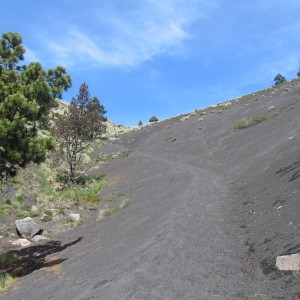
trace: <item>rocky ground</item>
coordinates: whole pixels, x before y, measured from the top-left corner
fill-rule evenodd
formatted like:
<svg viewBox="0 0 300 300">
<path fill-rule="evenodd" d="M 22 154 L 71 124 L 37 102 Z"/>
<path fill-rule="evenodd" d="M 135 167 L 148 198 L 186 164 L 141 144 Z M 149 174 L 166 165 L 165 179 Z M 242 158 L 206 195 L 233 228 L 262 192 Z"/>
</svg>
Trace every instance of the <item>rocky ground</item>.
<svg viewBox="0 0 300 300">
<path fill-rule="evenodd" d="M 299 150 L 300 134 L 300 83 L 298 79 L 278 87 L 272 88 L 186 115 L 174 118 L 121 135 L 108 143 L 105 152 L 125 152 L 130 154 L 116 159 L 109 164 L 93 171 L 95 175 L 102 173 L 108 174 L 104 195 L 123 193 L 130 201 L 130 205 L 109 217 L 99 220 L 99 212 L 93 212 L 84 224 L 45 243 L 17 250 L 23 272 L 14 285 L 2 293 L 0 298 L 7 299 L 222 299 L 300 299 L 300 279 L 298 271 L 279 271 L 276 267 L 276 256 L 300 252 L 299 216 L 300 206 L 299 197 L 300 157 Z M 255 125 L 238 129 L 243 119 L 252 120 L 262 116 L 263 121 Z"/>
</svg>

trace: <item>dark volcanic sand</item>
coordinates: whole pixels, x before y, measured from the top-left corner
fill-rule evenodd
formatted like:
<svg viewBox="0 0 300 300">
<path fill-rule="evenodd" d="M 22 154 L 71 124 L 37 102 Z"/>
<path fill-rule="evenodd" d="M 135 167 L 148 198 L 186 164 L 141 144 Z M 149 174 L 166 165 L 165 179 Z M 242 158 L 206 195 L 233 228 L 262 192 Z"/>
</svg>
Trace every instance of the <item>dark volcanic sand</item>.
<svg viewBox="0 0 300 300">
<path fill-rule="evenodd" d="M 201 299 L 300 299 L 300 275 L 296 272 L 278 272 L 275 267 L 275 256 L 300 252 L 299 216 L 300 208 L 299 193 L 300 181 L 300 94 L 299 81 L 295 81 L 289 90 L 282 89 L 272 95 L 268 92 L 250 97 L 247 103 L 240 103 L 220 113 L 209 113 L 199 122 L 200 114 L 195 115 L 182 122 L 180 116 L 125 135 L 107 146 L 107 151 L 131 151 L 128 157 L 115 160 L 109 165 L 98 170 L 109 175 L 105 193 L 125 193 L 131 204 L 120 212 L 98 222 L 96 213 L 90 217 L 85 224 L 59 238 L 62 244 L 46 244 L 46 248 L 30 247 L 27 251 L 43 253 L 47 264 L 19 279 L 14 287 L 4 292 L 0 298 L 7 299 Z M 247 117 L 253 117 L 263 114 L 269 116 L 267 121 L 242 130 L 233 129 L 236 123 Z M 275 110 L 268 111 L 269 106 L 275 106 Z"/>
</svg>

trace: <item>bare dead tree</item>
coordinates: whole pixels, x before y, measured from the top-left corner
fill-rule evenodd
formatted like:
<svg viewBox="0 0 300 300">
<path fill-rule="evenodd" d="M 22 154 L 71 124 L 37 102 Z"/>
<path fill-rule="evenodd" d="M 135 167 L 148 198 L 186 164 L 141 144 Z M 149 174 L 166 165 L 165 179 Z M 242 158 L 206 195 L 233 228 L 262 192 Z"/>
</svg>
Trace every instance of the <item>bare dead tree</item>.
<svg viewBox="0 0 300 300">
<path fill-rule="evenodd" d="M 73 183 L 81 176 L 85 173 L 84 172 L 78 175 L 77 170 L 78 166 L 81 162 L 83 153 L 91 144 L 94 140 L 100 138 L 102 134 L 106 131 L 105 119 L 103 114 L 107 113 L 104 108 L 100 103 L 97 97 L 91 98 L 89 92 L 87 83 L 83 83 L 80 87 L 78 96 L 72 99 L 67 111 L 63 115 L 59 116 L 52 129 L 52 133 L 55 138 L 58 145 L 56 153 L 56 157 L 67 163 L 69 168 L 69 181 Z"/>
</svg>

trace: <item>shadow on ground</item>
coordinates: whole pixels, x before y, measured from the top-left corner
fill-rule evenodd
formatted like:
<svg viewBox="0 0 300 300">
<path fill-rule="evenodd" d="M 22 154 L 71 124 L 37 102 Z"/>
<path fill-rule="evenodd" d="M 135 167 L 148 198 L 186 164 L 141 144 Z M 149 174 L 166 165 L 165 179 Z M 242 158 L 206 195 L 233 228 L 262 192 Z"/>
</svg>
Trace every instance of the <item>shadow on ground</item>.
<svg viewBox="0 0 300 300">
<path fill-rule="evenodd" d="M 12 274 L 17 277 L 25 276 L 31 273 L 36 270 L 43 268 L 53 267 L 68 259 L 66 258 L 55 258 L 47 257 L 53 254 L 60 252 L 80 242 L 84 238 L 80 237 L 75 240 L 69 243 L 63 244 L 59 241 L 51 241 L 44 244 L 30 247 L 19 250 L 12 250 L 0 255 L 0 274 L 8 272 Z"/>
</svg>

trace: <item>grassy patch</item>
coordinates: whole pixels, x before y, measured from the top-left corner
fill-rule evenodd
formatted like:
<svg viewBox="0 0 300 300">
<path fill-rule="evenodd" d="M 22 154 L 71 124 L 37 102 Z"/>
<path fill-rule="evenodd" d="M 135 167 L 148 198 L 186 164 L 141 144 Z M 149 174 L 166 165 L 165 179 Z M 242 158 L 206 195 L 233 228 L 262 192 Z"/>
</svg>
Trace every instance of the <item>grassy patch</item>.
<svg viewBox="0 0 300 300">
<path fill-rule="evenodd" d="M 6 272 L 1 273 L 0 276 L 0 291 L 1 291 L 10 286 L 15 280 L 15 276 L 9 272 L 7 272 L 7 269 L 14 265 L 17 265 L 20 259 L 18 255 L 15 253 L 8 252 L 10 253 L 5 253 L 0 255 L 0 269 L 5 270 L 6 268 Z"/>
<path fill-rule="evenodd" d="M 243 129 L 248 127 L 253 126 L 259 123 L 263 122 L 267 120 L 267 116 L 263 115 L 258 116 L 253 118 L 248 118 L 243 120 L 235 125 L 235 128 L 238 129 Z"/>
<path fill-rule="evenodd" d="M 172 136 L 168 138 L 167 137 L 166 141 L 173 142 L 177 141 L 177 138 L 176 137 L 172 137 Z"/>
<path fill-rule="evenodd" d="M 126 151 L 122 151 L 124 152 L 119 152 L 111 153 L 107 154 L 103 153 L 97 156 L 96 161 L 98 166 L 105 165 L 112 161 L 113 160 L 117 158 L 125 157 L 129 155 L 130 154 Z"/>
<path fill-rule="evenodd" d="M 109 199 L 108 202 L 113 203 L 114 203 L 120 200 L 126 196 L 126 194 L 125 193 L 121 193 L 117 196 Z"/>
<path fill-rule="evenodd" d="M 115 213 L 116 213 L 121 209 L 119 208 L 121 207 L 117 206 L 113 208 L 109 208 L 100 210 L 99 215 L 99 219 L 104 219 L 102 218 L 108 217 Z"/>
<path fill-rule="evenodd" d="M 130 200 L 126 199 L 125 201 L 124 199 L 120 205 L 120 208 L 124 208 L 129 206 L 130 204 Z"/>
<path fill-rule="evenodd" d="M 1 291 L 12 285 L 15 280 L 15 276 L 7 272 L 0 274 L 0 291 Z"/>
<path fill-rule="evenodd" d="M 99 197 L 99 193 L 103 188 L 105 184 L 105 175 L 101 175 L 96 177 L 92 177 L 86 176 L 81 180 L 80 184 L 74 185 L 68 185 L 62 182 L 62 176 L 56 176 L 56 172 L 46 167 L 41 167 L 37 166 L 30 171 L 25 170 L 18 175 L 18 182 L 17 186 L 19 195 L 35 195 L 35 200 L 41 214 L 47 209 L 64 209 L 64 207 L 72 205 L 80 205 L 87 208 L 94 208 L 102 204 L 102 201 Z M 16 206 L 19 215 L 30 216 L 34 213 L 28 211 L 26 212 L 21 208 Z M 56 189 L 58 180 L 63 189 L 58 190 Z M 21 204 L 18 200 L 13 204 Z M 7 213 L 4 209 L 2 213 Z M 0 214 L 1 212 L 1 206 L 0 208 Z"/>
</svg>

